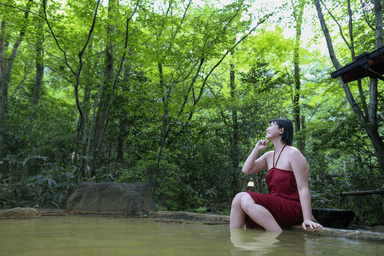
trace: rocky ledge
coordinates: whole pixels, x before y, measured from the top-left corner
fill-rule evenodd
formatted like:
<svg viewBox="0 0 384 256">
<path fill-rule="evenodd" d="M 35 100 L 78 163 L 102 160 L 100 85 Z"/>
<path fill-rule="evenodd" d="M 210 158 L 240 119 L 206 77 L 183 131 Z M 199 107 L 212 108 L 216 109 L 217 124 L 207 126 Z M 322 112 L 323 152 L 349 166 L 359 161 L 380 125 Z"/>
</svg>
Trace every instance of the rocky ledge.
<svg viewBox="0 0 384 256">
<path fill-rule="evenodd" d="M 155 221 L 162 222 L 167 222 L 188 223 L 198 223 L 208 225 L 229 224 L 229 216 L 218 215 L 210 214 L 202 214 L 186 212 L 176 212 L 164 211 L 161 211 L 157 212 L 153 212 L 148 214 L 148 217 L 151 218 L 155 219 Z"/>
<path fill-rule="evenodd" d="M 33 218 L 37 218 L 41 217 L 41 215 L 39 211 L 33 208 L 24 208 L 18 207 L 16 208 L 10 209 L 8 210 L 0 211 L 0 219 L 20 219 Z"/>
<path fill-rule="evenodd" d="M 157 221 L 164 222 L 187 223 L 198 223 L 211 225 L 222 224 L 229 224 L 229 216 L 216 215 L 206 214 L 201 214 L 185 212 L 168 212 L 164 211 L 162 212 L 158 212 L 150 213 L 147 217 L 153 218 Z M 312 230 L 304 231 L 302 226 L 298 225 L 286 230 L 301 232 L 309 232 L 312 234 L 321 236 L 344 237 L 350 239 L 375 240 L 373 241 L 384 241 L 384 232 L 375 232 L 363 230 L 338 229 L 330 228 L 324 228 L 321 230 Z"/>
</svg>

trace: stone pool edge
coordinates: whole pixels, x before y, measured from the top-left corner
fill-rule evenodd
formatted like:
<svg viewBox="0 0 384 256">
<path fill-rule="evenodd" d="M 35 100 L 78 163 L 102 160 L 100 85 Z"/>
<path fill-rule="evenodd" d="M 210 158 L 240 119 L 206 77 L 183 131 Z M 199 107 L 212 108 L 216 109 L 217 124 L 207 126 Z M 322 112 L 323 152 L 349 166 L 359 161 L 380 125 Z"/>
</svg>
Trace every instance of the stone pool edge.
<svg viewBox="0 0 384 256">
<path fill-rule="evenodd" d="M 205 225 L 229 225 L 229 216 L 202 213 L 182 212 L 162 211 L 156 212 L 152 212 L 145 214 L 135 214 L 135 215 L 119 212 L 84 212 L 77 210 L 73 211 L 69 211 L 62 209 L 38 209 L 42 217 L 49 216 L 68 216 L 72 215 L 87 216 L 114 217 L 119 218 L 132 217 L 151 218 L 158 222 L 166 222 L 190 224 L 197 223 Z M 384 232 L 376 232 L 361 230 L 338 229 L 330 228 L 325 228 L 321 231 L 313 230 L 304 231 L 300 225 L 287 229 L 288 230 L 299 232 L 308 232 L 312 234 L 320 236 L 343 237 L 349 239 L 381 241 L 380 242 L 384 241 Z"/>
<path fill-rule="evenodd" d="M 229 224 L 229 216 L 206 214 L 202 214 L 186 212 L 170 212 L 165 211 L 161 212 L 156 212 L 148 214 L 148 218 L 153 218 L 157 221 L 167 222 L 188 223 L 199 223 L 209 225 Z M 380 232 L 376 232 L 361 230 L 338 229 L 330 228 L 324 228 L 321 231 L 313 230 L 304 231 L 301 225 L 297 225 L 285 230 L 289 230 L 299 232 L 309 232 L 316 235 L 323 236 L 342 237 L 350 239 L 375 240 L 373 241 L 384 241 L 384 233 Z"/>
</svg>

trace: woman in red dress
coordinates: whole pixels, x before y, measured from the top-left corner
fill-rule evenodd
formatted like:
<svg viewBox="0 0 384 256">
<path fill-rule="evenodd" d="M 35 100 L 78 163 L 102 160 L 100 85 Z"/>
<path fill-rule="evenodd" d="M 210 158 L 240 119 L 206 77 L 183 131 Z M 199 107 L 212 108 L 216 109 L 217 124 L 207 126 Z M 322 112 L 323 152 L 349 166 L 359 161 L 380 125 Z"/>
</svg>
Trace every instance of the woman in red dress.
<svg viewBox="0 0 384 256">
<path fill-rule="evenodd" d="M 290 120 L 277 118 L 271 121 L 269 126 L 266 131 L 266 140 L 259 140 L 251 153 L 245 162 L 242 171 L 246 174 L 251 174 L 259 172 L 267 168 L 268 172 L 266 176 L 266 181 L 269 191 L 268 195 L 257 193 L 251 191 L 238 193 L 234 198 L 232 203 L 230 219 L 230 229 L 243 228 L 245 224 L 247 228 L 256 228 L 261 227 L 268 231 L 275 232 L 282 232 L 282 227 L 291 226 L 297 224 L 302 224 L 303 229 L 306 230 L 308 226 L 313 229 L 322 229 L 321 225 L 312 221 L 311 202 L 308 184 L 308 166 L 305 158 L 297 148 L 291 146 L 293 138 L 293 126 Z M 266 149 L 271 141 L 274 146 L 275 151 L 270 151 L 257 158 L 260 152 Z"/>
</svg>

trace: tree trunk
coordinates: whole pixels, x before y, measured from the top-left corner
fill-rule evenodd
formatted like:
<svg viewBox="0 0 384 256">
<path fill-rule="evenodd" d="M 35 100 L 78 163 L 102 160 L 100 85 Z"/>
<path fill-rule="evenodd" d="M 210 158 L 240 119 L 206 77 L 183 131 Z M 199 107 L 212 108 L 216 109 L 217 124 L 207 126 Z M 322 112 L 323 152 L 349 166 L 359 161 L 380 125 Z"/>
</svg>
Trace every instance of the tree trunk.
<svg viewBox="0 0 384 256">
<path fill-rule="evenodd" d="M 34 86 L 33 97 L 32 101 L 33 105 L 37 106 L 39 104 L 40 94 L 41 89 L 43 81 L 44 73 L 43 54 L 43 48 L 41 46 L 36 49 L 36 55 L 37 53 L 36 60 L 36 78 Z"/>
<path fill-rule="evenodd" d="M 157 179 L 160 174 L 160 161 L 164 147 L 165 147 L 165 142 L 168 136 L 168 112 L 169 114 L 168 106 L 169 98 L 171 94 L 171 86 L 166 87 L 164 83 L 163 70 L 162 65 L 159 61 L 158 65 L 159 77 L 159 87 L 160 89 L 163 93 L 162 104 L 163 102 L 163 109 L 162 124 L 160 142 L 159 153 L 158 151 L 156 170 L 155 176 L 153 182 L 153 189 L 152 193 L 155 194 L 156 189 L 156 185 Z"/>
<path fill-rule="evenodd" d="M 1 24 L 0 45 L 0 159 L 4 158 L 3 157 L 4 147 L 5 145 L 4 140 L 4 136 L 6 132 L 6 125 L 7 119 L 6 121 L 7 101 L 7 96 L 5 93 L 7 89 L 7 85 L 4 80 L 5 70 L 5 58 L 4 58 L 6 46 L 5 47 L 6 41 L 5 39 L 6 35 L 6 29 L 7 29 L 5 20 L 2 20 Z"/>
<path fill-rule="evenodd" d="M 40 97 L 40 93 L 43 81 L 44 73 L 44 52 L 43 48 L 44 38 L 44 34 L 39 32 L 36 36 L 36 77 L 35 81 L 33 94 L 32 98 L 32 102 L 34 106 L 34 110 L 31 116 L 32 120 L 37 118 L 36 110 L 37 111 L 38 106 Z M 43 31 L 43 21 L 39 18 L 37 21 L 37 30 L 39 31 Z M 43 16 L 43 5 L 42 5 L 39 11 L 39 15 Z M 44 1 L 46 0 L 41 0 Z"/>
<path fill-rule="evenodd" d="M 97 162 L 100 160 L 102 151 L 100 147 L 102 143 L 103 132 L 105 128 L 107 116 L 108 104 L 109 100 L 111 96 L 111 91 L 113 75 L 113 53 L 111 48 L 107 47 L 106 54 L 105 80 L 103 84 L 101 94 L 100 101 L 98 107 L 95 128 L 93 143 L 93 158 L 92 171 L 97 167 Z"/>
<path fill-rule="evenodd" d="M 20 32 L 18 37 L 13 45 L 11 53 L 6 62 L 5 59 L 5 50 L 7 42 L 5 41 L 6 31 L 6 27 L 7 21 L 3 20 L 1 24 L 0 47 L 0 85 L 0 160 L 3 156 L 5 143 L 4 142 L 4 137 L 7 130 L 7 126 L 8 90 L 8 86 L 10 82 L 11 78 L 11 74 L 13 63 L 17 55 L 18 49 L 25 36 L 25 31 L 27 24 L 29 13 L 33 0 L 29 0 L 27 4 L 23 22 L 21 26 Z"/>
<path fill-rule="evenodd" d="M 370 140 L 371 140 L 374 150 L 376 158 L 377 158 L 381 171 L 381 172 L 384 177 L 384 145 L 383 140 L 379 134 L 377 130 L 377 126 L 376 128 L 372 126 L 369 124 L 367 124 L 367 125 L 365 128 L 366 131 Z"/>
<path fill-rule="evenodd" d="M 235 68 L 234 64 L 230 64 L 230 83 L 232 106 L 232 131 L 230 143 L 231 143 L 230 148 L 230 154 L 232 166 L 232 182 L 233 196 L 237 193 L 240 185 L 238 180 L 239 174 L 239 148 L 238 150 L 239 137 L 238 133 L 239 133 L 237 106 L 236 100 L 237 100 L 236 90 L 235 75 Z"/>
<path fill-rule="evenodd" d="M 301 31 L 303 17 L 303 13 L 305 4 L 305 1 L 299 0 L 297 5 L 295 7 L 295 3 L 292 2 L 294 13 L 294 18 L 296 23 L 295 27 L 296 33 L 295 33 L 294 56 L 293 60 L 294 64 L 294 81 L 295 85 L 293 101 L 293 108 L 295 128 L 295 132 L 297 136 L 297 142 L 298 142 L 297 146 L 300 151 L 304 151 L 305 147 L 305 141 L 303 136 L 299 133 L 301 129 L 301 108 L 300 104 L 301 92 L 300 93 L 301 88 L 300 67 L 300 48 L 302 29 Z"/>
<path fill-rule="evenodd" d="M 128 119 L 129 113 L 128 113 L 121 115 L 119 119 L 119 123 L 117 141 L 117 150 L 116 148 L 117 153 L 116 160 L 119 161 L 123 161 L 124 153 L 124 144 L 127 134 L 128 123 Z M 122 91 L 129 91 L 129 85 L 130 67 L 127 65 L 124 70 L 123 81 L 123 87 Z"/>
<path fill-rule="evenodd" d="M 119 130 L 117 138 L 117 153 L 116 160 L 120 162 L 122 162 L 124 158 L 124 151 L 125 139 L 127 135 L 128 121 L 128 119 L 124 116 L 120 118 L 119 122 L 119 126 L 118 128 Z"/>
<path fill-rule="evenodd" d="M 115 28 L 114 21 L 117 4 L 116 0 L 109 0 L 108 7 L 108 19 L 109 21 L 107 31 L 107 36 L 108 40 L 106 48 L 105 71 L 105 77 L 104 82 L 102 88 L 100 100 L 98 107 L 95 129 L 93 143 L 93 153 L 92 172 L 97 168 L 97 164 L 102 157 L 102 151 L 101 146 L 103 142 L 103 138 L 104 132 L 106 128 L 106 123 L 108 116 L 108 107 L 112 94 L 113 81 L 114 51 L 113 53 Z"/>
</svg>

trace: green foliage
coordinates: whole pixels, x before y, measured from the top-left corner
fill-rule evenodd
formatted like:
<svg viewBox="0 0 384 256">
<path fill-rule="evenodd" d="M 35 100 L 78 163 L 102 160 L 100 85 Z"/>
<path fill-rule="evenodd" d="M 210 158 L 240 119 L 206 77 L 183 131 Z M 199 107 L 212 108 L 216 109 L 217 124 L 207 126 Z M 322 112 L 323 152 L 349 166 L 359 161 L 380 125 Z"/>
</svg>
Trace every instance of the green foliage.
<svg viewBox="0 0 384 256">
<path fill-rule="evenodd" d="M 10 174 L 6 178 L 2 180 L 3 182 L 0 187 L 0 198 L 2 201 L 3 207 L 8 208 L 14 207 L 22 205 L 27 207 L 56 208 L 66 208 L 66 200 L 82 180 L 76 167 L 64 167 L 49 163 L 44 165 L 42 171 L 37 176 L 24 177 L 20 180 L 17 180 L 16 177 Z M 31 158 L 28 158 L 23 161 L 29 160 Z"/>
<path fill-rule="evenodd" d="M 42 30 L 37 27 L 41 5 L 33 2 L 31 20 L 27 23 L 25 39 L 21 45 L 14 63 L 8 88 L 6 132 L 3 136 L 5 144 L 0 161 L 0 207 L 35 206 L 50 208 L 65 208 L 65 201 L 78 184 L 85 181 L 98 182 L 145 182 L 156 188 L 154 197 L 159 210 L 206 212 L 210 211 L 228 215 L 233 196 L 243 189 L 242 184 L 249 179 L 262 179 L 265 173 L 249 177 L 241 173 L 242 164 L 258 140 L 264 138 L 269 119 L 284 116 L 292 119 L 293 71 L 292 58 L 294 41 L 285 36 L 293 21 L 281 25 L 277 12 L 269 24 L 254 31 L 225 57 L 221 59 L 258 21 L 256 17 L 268 13 L 264 8 L 251 9 L 251 3 L 208 4 L 178 1 L 158 2 L 140 1 L 136 14 L 128 25 L 129 42 L 124 46 L 126 20 L 135 8 L 134 1 L 121 3 L 113 12 L 103 5 L 99 7 L 93 34 L 85 51 L 82 66 L 78 58 L 92 25 L 96 1 L 49 1 L 47 17 L 51 27 L 45 22 Z M 328 76 L 333 71 L 329 59 L 320 51 L 307 47 L 301 49 L 301 112 L 305 119 L 305 129 L 295 137 L 302 136 L 306 143 L 305 153 L 310 169 L 310 185 L 313 207 L 339 208 L 339 192 L 383 188 L 384 181 L 371 145 L 364 130 L 349 107 L 340 84 Z M 380 224 L 383 217 L 378 196 L 346 197 L 342 202 L 342 207 L 355 210 L 361 223 Z M 7 23 L 6 38 L 9 45 L 5 47 L 4 56 L 9 56 L 22 27 L 26 1 L 12 1 L 6 6 L 0 4 L 0 12 Z M 373 50 L 374 33 L 363 19 L 366 11 L 368 21 L 373 22 L 373 13 L 369 8 L 361 9 L 359 1 L 352 1 L 355 20 L 356 53 Z M 40 36 L 45 39 L 41 44 L 44 49 L 44 77 L 38 105 L 32 104 L 36 75 L 36 44 Z M 99 154 L 95 158 L 92 154 L 99 135 L 95 135 L 103 112 L 111 101 L 112 106 Z M 79 101 L 87 117 L 79 128 L 79 116 L 73 87 L 79 74 Z M 341 1 L 324 1 L 338 19 L 347 12 Z M 383 136 L 384 93 L 379 93 L 378 116 L 379 133 Z M 108 69 L 116 76 L 124 53 L 126 58 L 119 76 L 113 81 L 108 80 Z M 347 57 L 348 47 L 342 46 L 338 54 L 344 63 L 351 62 Z M 113 45 L 109 52 L 113 54 L 113 62 L 107 62 L 107 45 Z M 112 103 L 110 98 L 114 81 L 118 84 Z M 77 141 L 80 145 L 77 160 L 73 161 Z M 347 31 L 347 22 L 340 18 L 342 31 Z M 290 4 L 279 3 L 278 8 L 288 10 Z M 353 94 L 359 93 L 356 84 L 350 83 Z M 363 92 L 370 90 L 363 80 Z M 55 33 L 60 50 L 49 29 Z M 379 82 L 379 92 L 383 91 L 383 84 Z M 259 190 L 266 192 L 265 184 Z"/>
<path fill-rule="evenodd" d="M 367 143 L 368 139 L 363 128 L 359 126 L 355 116 L 351 115 L 346 118 L 344 115 L 337 118 L 337 125 L 330 126 L 328 122 L 325 127 L 317 126 L 316 131 L 312 135 L 314 139 L 310 145 L 307 157 L 310 168 L 310 185 L 313 207 L 324 208 L 341 208 L 353 210 L 357 216 L 356 223 L 369 225 L 378 224 L 383 224 L 382 219 L 384 215 L 380 196 L 374 195 L 339 197 L 341 192 L 370 190 L 382 187 L 384 180 L 374 155 L 372 147 Z"/>
<path fill-rule="evenodd" d="M 192 212 L 198 213 L 202 213 L 207 212 L 208 208 L 209 207 L 200 207 L 196 209 L 192 209 Z"/>
</svg>

